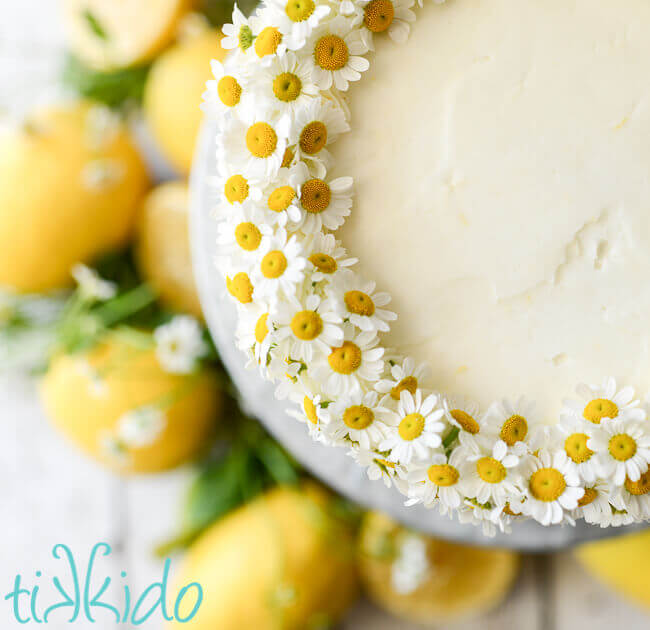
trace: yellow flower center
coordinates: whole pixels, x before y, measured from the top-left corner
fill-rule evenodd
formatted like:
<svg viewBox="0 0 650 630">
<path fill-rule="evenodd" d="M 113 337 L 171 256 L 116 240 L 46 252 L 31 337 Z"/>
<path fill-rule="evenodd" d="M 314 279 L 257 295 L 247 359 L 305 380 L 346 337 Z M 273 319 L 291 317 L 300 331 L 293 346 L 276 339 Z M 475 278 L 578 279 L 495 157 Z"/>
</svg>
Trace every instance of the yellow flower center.
<svg viewBox="0 0 650 630">
<path fill-rule="evenodd" d="M 398 428 L 398 432 L 401 438 L 406 441 L 412 441 L 419 437 L 423 432 L 425 425 L 425 419 L 423 415 L 419 413 L 412 413 L 405 416 L 401 421 Z"/>
<path fill-rule="evenodd" d="M 354 314 L 365 316 L 372 316 L 375 312 L 375 306 L 373 300 L 366 294 L 357 290 L 352 290 L 345 293 L 344 300 L 348 311 Z"/>
<path fill-rule="evenodd" d="M 565 451 L 569 458 L 576 464 L 583 463 L 589 460 L 594 453 L 587 447 L 587 443 L 589 436 L 583 433 L 575 433 L 568 436 L 565 441 Z"/>
<path fill-rule="evenodd" d="M 440 465 L 431 465 L 428 469 L 427 474 L 430 481 L 437 486 L 448 487 L 456 484 L 459 479 L 459 473 L 457 469 L 450 465 L 446 464 Z"/>
<path fill-rule="evenodd" d="M 338 373 L 346 375 L 351 374 L 361 366 L 362 358 L 362 353 L 360 348 L 352 342 L 346 341 L 339 347 L 333 348 L 328 358 L 328 362 L 332 370 Z"/>
<path fill-rule="evenodd" d="M 637 445 L 634 439 L 627 434 L 619 434 L 612 437 L 609 441 L 608 449 L 612 457 L 618 461 L 627 461 L 635 455 L 637 450 Z"/>
<path fill-rule="evenodd" d="M 306 125 L 301 132 L 299 140 L 299 144 L 302 151 L 310 156 L 318 153 L 326 146 L 328 135 L 327 128 L 324 123 L 317 121 L 313 121 Z"/>
<path fill-rule="evenodd" d="M 239 174 L 229 177 L 224 186 L 224 194 L 230 203 L 243 202 L 248 197 L 249 191 L 249 186 L 247 180 L 242 175 Z"/>
<path fill-rule="evenodd" d="M 505 479 L 507 472 L 503 464 L 493 457 L 483 457 L 477 461 L 476 466 L 477 473 L 482 480 L 488 483 L 499 483 Z"/>
<path fill-rule="evenodd" d="M 248 149 L 252 155 L 258 158 L 267 158 L 273 154 L 276 149 L 278 140 L 277 135 L 273 128 L 267 122 L 258 122 L 249 127 L 246 133 L 246 144 Z"/>
<path fill-rule="evenodd" d="M 477 421 L 468 413 L 460 409 L 454 409 L 449 412 L 452 417 L 463 430 L 471 434 L 476 434 L 480 432 L 480 427 Z"/>
<path fill-rule="evenodd" d="M 362 430 L 371 425 L 374 419 L 374 412 L 369 408 L 362 405 L 355 405 L 346 409 L 343 415 L 343 421 L 350 429 L 357 430 Z"/>
<path fill-rule="evenodd" d="M 382 32 L 388 29 L 394 18 L 394 8 L 393 3 L 389 0 L 372 0 L 366 6 L 364 14 L 364 24 L 371 32 Z"/>
<path fill-rule="evenodd" d="M 402 391 L 409 391 L 413 396 L 417 390 L 418 384 L 417 378 L 413 376 L 407 376 L 402 379 L 396 386 L 392 388 L 390 394 L 393 399 L 399 401 Z"/>
<path fill-rule="evenodd" d="M 528 427 L 526 419 L 522 416 L 516 414 L 509 417 L 502 426 L 500 433 L 500 438 L 509 446 L 513 446 L 518 441 L 522 441 L 526 438 L 528 431 Z"/>
<path fill-rule="evenodd" d="M 331 197 L 331 190 L 327 183 L 320 179 L 309 179 L 304 183 L 301 189 L 301 203 L 304 209 L 308 212 L 317 214 L 326 210 L 330 203 Z"/>
<path fill-rule="evenodd" d="M 339 70 L 345 66 L 349 57 L 349 50 L 344 40 L 336 35 L 330 34 L 322 37 L 318 40 L 315 46 L 314 53 L 315 63 L 324 70 L 335 71 Z"/>
<path fill-rule="evenodd" d="M 337 269 L 337 264 L 336 260 L 332 257 L 326 254 L 322 253 L 315 253 L 309 256 L 309 260 L 319 271 L 323 273 L 330 274 L 334 273 Z"/>
<path fill-rule="evenodd" d="M 256 341 L 259 343 L 262 343 L 266 337 L 269 331 L 267 323 L 269 313 L 263 313 L 258 319 L 256 323 L 254 332 Z"/>
<path fill-rule="evenodd" d="M 291 204 L 296 195 L 295 190 L 290 186 L 286 185 L 277 188 L 268 196 L 268 205 L 269 209 L 275 212 L 281 212 L 286 210 Z"/>
<path fill-rule="evenodd" d="M 256 37 L 254 46 L 256 54 L 261 58 L 267 55 L 275 54 L 276 51 L 282 40 L 282 35 L 277 28 L 271 26 L 267 26 Z"/>
<path fill-rule="evenodd" d="M 274 250 L 267 253 L 262 259 L 260 267 L 263 275 L 269 279 L 275 279 L 280 277 L 285 272 L 288 263 L 284 253 L 278 250 Z"/>
<path fill-rule="evenodd" d="M 218 81 L 217 88 L 218 95 L 221 101 L 228 107 L 234 107 L 239 103 L 242 91 L 241 87 L 235 78 L 231 76 L 224 76 Z"/>
<path fill-rule="evenodd" d="M 323 323 L 319 314 L 310 310 L 306 310 L 296 313 L 293 317 L 290 325 L 293 333 L 297 338 L 306 341 L 311 341 L 320 335 L 323 329 Z"/>
<path fill-rule="evenodd" d="M 251 303 L 254 288 L 248 276 L 245 272 L 238 272 L 232 279 L 228 278 L 226 279 L 227 289 L 232 296 L 242 303 Z"/>
<path fill-rule="evenodd" d="M 594 488 L 584 488 L 584 494 L 582 498 L 578 500 L 578 507 L 583 507 L 592 503 L 596 499 L 598 495 L 598 491 Z"/>
<path fill-rule="evenodd" d="M 293 152 L 290 148 L 286 148 L 284 153 L 283 156 L 281 167 L 286 168 L 290 166 L 293 161 L 294 157 L 294 153 Z"/>
<path fill-rule="evenodd" d="M 242 222 L 235 229 L 235 237 L 238 244 L 241 248 L 247 251 L 253 251 L 258 248 L 262 239 L 262 236 L 260 231 L 256 225 L 250 222 Z"/>
<path fill-rule="evenodd" d="M 287 102 L 293 101 L 299 97 L 302 89 L 302 83 L 299 77 L 292 73 L 285 72 L 276 76 L 273 82 L 273 91 L 275 95 L 280 101 Z"/>
<path fill-rule="evenodd" d="M 532 475 L 529 482 L 529 486 L 532 496 L 539 501 L 550 502 L 554 501 L 562 495 L 566 487 L 566 482 L 561 472 L 553 468 L 541 468 Z"/>
<path fill-rule="evenodd" d="M 639 480 L 633 483 L 627 476 L 624 484 L 627 491 L 631 494 L 635 496 L 641 496 L 650 493 L 650 468 L 648 468 L 644 474 L 642 474 Z"/>
<path fill-rule="evenodd" d="M 285 7 L 285 11 L 290 20 L 297 22 L 305 21 L 312 15 L 315 9 L 315 4 L 313 0 L 289 0 Z"/>
<path fill-rule="evenodd" d="M 617 406 L 613 401 L 606 399 L 594 399 L 585 406 L 583 413 L 583 417 L 595 424 L 599 424 L 604 417 L 613 418 L 617 417 L 619 411 Z"/>
<path fill-rule="evenodd" d="M 313 424 L 318 424 L 318 418 L 316 408 L 313 402 L 309 397 L 305 396 L 303 402 L 303 407 L 306 416 L 309 421 Z"/>
</svg>

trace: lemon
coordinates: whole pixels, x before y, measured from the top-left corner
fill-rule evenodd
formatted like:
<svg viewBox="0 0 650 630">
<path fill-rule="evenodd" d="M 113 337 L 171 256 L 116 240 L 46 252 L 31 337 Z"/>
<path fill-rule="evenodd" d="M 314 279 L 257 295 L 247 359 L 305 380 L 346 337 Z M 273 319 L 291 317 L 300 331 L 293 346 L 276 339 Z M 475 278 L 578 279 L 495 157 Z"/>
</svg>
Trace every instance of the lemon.
<svg viewBox="0 0 650 630">
<path fill-rule="evenodd" d="M 227 51 L 220 47 L 221 34 L 214 30 L 207 30 L 202 33 L 169 49 L 155 61 L 145 85 L 144 100 L 144 113 L 148 126 L 160 149 L 173 166 L 185 175 L 190 172 L 196 142 L 202 118 L 200 107 L 206 83 L 211 77 L 210 60 L 215 59 L 223 60 Z"/>
<path fill-rule="evenodd" d="M 429 569 L 423 574 L 422 581 L 413 591 L 406 594 L 397 592 L 393 584 L 393 568 L 399 552 L 400 542 L 409 533 L 384 515 L 370 512 L 366 515 L 362 527 L 359 546 L 359 564 L 362 582 L 370 598 L 380 606 L 396 615 L 418 623 L 437 626 L 472 615 L 478 615 L 495 606 L 505 597 L 518 573 L 519 559 L 516 554 L 503 550 L 491 550 L 458 545 L 428 537 L 423 537 Z"/>
<path fill-rule="evenodd" d="M 190 459 L 207 446 L 221 406 L 222 398 L 212 373 L 206 371 L 199 374 L 180 375 L 163 372 L 154 350 L 138 348 L 110 336 L 106 341 L 86 353 L 60 356 L 53 361 L 43 380 L 41 390 L 44 407 L 53 424 L 74 443 L 90 456 L 122 472 L 153 472 L 172 468 Z M 128 448 L 124 460 L 119 460 L 105 448 L 106 437 L 116 435 L 120 420 L 127 412 L 162 403 L 166 421 L 163 430 L 152 443 L 139 447 Z"/>
<path fill-rule="evenodd" d="M 197 581 L 204 589 L 204 599 L 197 615 L 188 623 L 173 622 L 170 627 L 191 630 L 304 630 L 327 627 L 337 621 L 358 595 L 358 587 L 354 559 L 353 531 L 349 525 L 338 520 L 332 514 L 332 497 L 313 483 L 300 487 L 279 487 L 230 514 L 207 530 L 189 550 L 178 577 L 179 587 Z M 180 619 L 189 615 L 195 602 L 187 600 L 180 608 Z"/>
<path fill-rule="evenodd" d="M 650 530 L 638 533 L 587 544 L 579 548 L 576 552 L 577 557 L 591 572 L 608 585 L 616 589 L 630 599 L 650 609 L 650 573 L 647 568 L 650 564 Z"/>
<path fill-rule="evenodd" d="M 168 182 L 157 187 L 145 198 L 138 220 L 136 232 L 135 247 L 136 260 L 141 274 L 157 291 L 161 300 L 173 309 L 201 317 L 201 309 L 194 281 L 189 245 L 188 222 L 188 212 L 189 194 L 187 184 L 183 182 Z"/>
<path fill-rule="evenodd" d="M 0 139 L 0 284 L 24 292 L 38 292 L 66 285 L 70 280 L 70 268 L 77 262 L 85 262 L 126 242 L 131 234 L 138 205 L 149 184 L 144 164 L 122 123 L 103 107 L 80 103 L 48 108 L 35 113 L 22 127 L 9 130 Z"/>
<path fill-rule="evenodd" d="M 68 38 L 68 43 L 73 53 L 88 65 L 98 70 L 105 71 L 129 66 L 140 63 L 152 58 L 173 40 L 180 20 L 196 2 L 192 0 L 64 0 L 64 17 Z"/>
</svg>

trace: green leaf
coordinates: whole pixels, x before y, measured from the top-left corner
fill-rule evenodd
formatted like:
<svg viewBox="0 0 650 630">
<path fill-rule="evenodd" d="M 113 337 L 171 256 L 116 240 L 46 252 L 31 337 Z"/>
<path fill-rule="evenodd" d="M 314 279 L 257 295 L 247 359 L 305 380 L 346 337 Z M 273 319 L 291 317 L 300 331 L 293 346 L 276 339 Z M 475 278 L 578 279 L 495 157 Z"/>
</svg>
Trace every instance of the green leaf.
<svg viewBox="0 0 650 630">
<path fill-rule="evenodd" d="M 101 39 L 107 42 L 109 38 L 108 34 L 99 21 L 95 15 L 88 9 L 83 11 L 82 15 L 91 31 L 95 35 L 100 39 Z"/>
</svg>

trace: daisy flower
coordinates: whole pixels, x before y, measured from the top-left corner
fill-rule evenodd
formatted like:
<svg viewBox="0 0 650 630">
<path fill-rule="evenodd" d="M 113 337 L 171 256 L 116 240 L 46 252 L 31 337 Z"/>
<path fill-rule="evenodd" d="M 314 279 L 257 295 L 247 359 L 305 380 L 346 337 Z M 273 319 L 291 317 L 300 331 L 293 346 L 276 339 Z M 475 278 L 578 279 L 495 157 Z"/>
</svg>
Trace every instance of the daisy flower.
<svg viewBox="0 0 650 630">
<path fill-rule="evenodd" d="M 462 441 L 466 435 L 475 435 L 480 432 L 481 424 L 480 408 L 478 404 L 462 397 L 444 397 L 442 403 L 444 412 L 447 420 L 451 425 L 456 427 L 460 430 L 459 437 Z"/>
<path fill-rule="evenodd" d="M 381 308 L 389 304 L 392 298 L 385 292 L 375 292 L 375 282 L 362 283 L 358 278 L 339 276 L 341 281 L 329 286 L 328 292 L 339 314 L 345 319 L 350 321 L 362 331 L 371 332 L 387 332 L 390 328 L 388 323 L 397 319 L 397 315 L 391 311 Z"/>
<path fill-rule="evenodd" d="M 586 445 L 592 434 L 591 424 L 578 419 L 574 416 L 563 414 L 556 428 L 558 439 L 557 443 L 561 443 L 565 452 L 575 467 L 578 474 L 587 484 L 594 484 L 598 472 L 597 459 L 594 452 Z"/>
<path fill-rule="evenodd" d="M 358 448 L 353 448 L 348 453 L 359 465 L 366 469 L 367 476 L 370 480 L 375 481 L 381 479 L 387 488 L 392 487 L 395 473 L 398 465 L 394 462 L 389 461 L 376 452 Z"/>
<path fill-rule="evenodd" d="M 413 466 L 407 477 L 409 484 L 407 506 L 422 503 L 427 507 L 431 507 L 438 501 L 444 514 L 450 509 L 458 509 L 464 501 L 464 493 L 461 482 L 460 469 L 462 462 L 462 455 L 457 449 L 448 457 L 441 453 L 434 454 L 427 463 Z"/>
<path fill-rule="evenodd" d="M 595 452 L 600 471 L 602 476 L 613 481 L 616 486 L 622 486 L 628 476 L 632 482 L 637 482 L 650 463 L 650 435 L 645 427 L 646 423 L 631 419 L 618 419 L 604 418 L 599 425 L 594 425 L 591 429 L 591 434 L 586 447 Z"/>
<path fill-rule="evenodd" d="M 645 519 L 650 519 L 650 469 L 646 469 L 636 482 L 627 477 L 623 485 L 615 491 L 614 495 L 611 502 L 618 510 L 627 512 L 637 520 Z"/>
<path fill-rule="evenodd" d="M 219 173 L 210 182 L 217 191 L 220 198 L 224 200 L 227 204 L 236 206 L 247 202 L 260 200 L 262 196 L 261 181 L 257 178 L 244 175 L 241 169 L 233 169 L 228 161 L 218 160 Z"/>
<path fill-rule="evenodd" d="M 249 118 L 254 118 L 256 112 L 265 111 L 274 119 L 288 114 L 292 119 L 302 111 L 309 108 L 312 102 L 321 101 L 313 97 L 318 95 L 319 91 L 312 78 L 311 65 L 309 60 L 300 57 L 291 51 L 281 57 L 276 57 L 256 75 L 254 85 L 256 99 L 252 106 L 246 110 L 244 115 Z"/>
<path fill-rule="evenodd" d="M 302 254 L 302 247 L 295 234 L 288 238 L 286 230 L 281 228 L 273 235 L 264 236 L 262 242 L 259 253 L 259 262 L 253 272 L 253 283 L 259 296 L 268 297 L 273 306 L 281 293 L 290 301 L 296 301 L 295 293 L 296 287 L 304 278 L 304 269 L 306 265 L 306 260 Z"/>
<path fill-rule="evenodd" d="M 351 269 L 349 268 L 358 262 L 358 258 L 347 257 L 347 252 L 335 238 L 332 234 L 327 234 L 320 232 L 316 232 L 313 236 L 308 246 L 309 253 L 308 258 L 309 263 L 308 268 L 311 272 L 311 281 L 318 282 L 333 278 L 334 274 L 343 275 L 351 275 Z"/>
<path fill-rule="evenodd" d="M 344 340 L 341 345 L 330 348 L 330 352 L 321 360 L 310 367 L 313 377 L 322 384 L 324 391 L 328 394 L 334 396 L 344 396 L 351 392 L 358 392 L 364 383 L 372 383 L 378 380 L 384 368 L 383 355 L 385 350 L 378 346 L 378 339 L 375 334 L 362 332 L 355 336 L 351 327 L 344 327 Z"/>
<path fill-rule="evenodd" d="M 237 328 L 237 344 L 240 349 L 251 354 L 257 367 L 265 368 L 271 346 L 275 341 L 273 324 L 269 315 L 270 311 L 269 305 L 262 300 L 241 307 Z"/>
<path fill-rule="evenodd" d="M 332 161 L 331 156 L 327 149 L 341 134 L 350 130 L 344 110 L 334 101 L 321 98 L 311 100 L 307 106 L 296 111 L 292 123 L 289 139 L 289 144 L 296 147 L 297 157 L 310 163 L 318 177 L 323 178 Z"/>
<path fill-rule="evenodd" d="M 585 487 L 585 492 L 583 496 L 578 502 L 578 507 L 574 510 L 573 515 L 574 519 L 583 518 L 588 523 L 602 525 L 609 522 L 612 512 L 611 498 L 609 484 L 603 481 L 598 481 L 591 485 Z"/>
<path fill-rule="evenodd" d="M 387 427 L 384 421 L 384 409 L 378 406 L 378 396 L 376 392 L 362 392 L 358 390 L 347 396 L 341 397 L 328 407 L 329 422 L 325 430 L 334 443 L 341 443 L 344 439 L 349 439 L 363 449 L 374 449 L 382 441 Z"/>
<path fill-rule="evenodd" d="M 221 40 L 220 44 L 223 49 L 230 50 L 236 49 L 238 56 L 245 54 L 252 45 L 254 39 L 252 30 L 248 20 L 235 3 L 233 11 L 232 23 L 223 24 L 222 31 L 224 36 Z"/>
<path fill-rule="evenodd" d="M 359 4 L 363 9 L 362 27 L 360 32 L 363 43 L 370 50 L 374 50 L 373 34 L 377 34 L 387 32 L 390 38 L 397 43 L 405 43 L 410 33 L 410 24 L 415 21 L 415 14 L 411 9 L 415 0 L 359 0 Z"/>
<path fill-rule="evenodd" d="M 320 28 L 314 33 L 310 47 L 314 64 L 314 80 L 321 89 L 328 90 L 333 86 L 342 91 L 347 91 L 350 82 L 357 81 L 361 78 L 361 73 L 369 69 L 369 61 L 362 56 L 367 52 L 367 47 L 363 42 L 359 29 L 351 29 L 347 20 L 342 17 L 337 17 Z"/>
<path fill-rule="evenodd" d="M 286 54 L 287 50 L 287 40 L 286 35 L 273 21 L 271 13 L 267 7 L 260 6 L 256 12 L 250 19 L 250 26 L 252 30 L 254 38 L 253 52 L 263 66 L 270 64 L 273 60 Z"/>
<path fill-rule="evenodd" d="M 382 394 L 389 395 L 392 400 L 396 401 L 400 401 L 402 391 L 407 391 L 413 394 L 420 388 L 422 384 L 429 376 L 430 371 L 429 367 L 425 364 L 416 365 L 414 360 L 409 357 L 404 359 L 401 364 L 390 361 L 390 374 L 388 378 L 380 380 L 376 385 L 375 389 Z"/>
<path fill-rule="evenodd" d="M 317 393 L 318 389 L 317 385 L 302 375 L 298 375 L 295 385 L 289 394 L 289 398 L 295 405 L 288 410 L 289 415 L 308 427 L 309 435 L 314 439 L 327 444 L 328 440 L 323 433 L 323 426 L 329 423 L 329 414 L 327 410 L 329 403 L 323 399 L 321 395 Z"/>
<path fill-rule="evenodd" d="M 105 280 L 93 269 L 83 264 L 79 263 L 73 266 L 70 273 L 77 284 L 79 293 L 82 299 L 89 301 L 105 301 L 114 297 L 117 293 L 117 286 L 112 282 Z"/>
<path fill-rule="evenodd" d="M 119 418 L 117 424 L 117 437 L 121 443 L 131 448 L 143 448 L 149 446 L 157 440 L 164 430 L 167 424 L 165 413 L 157 407 L 148 405 L 128 411 Z"/>
<path fill-rule="evenodd" d="M 298 172 L 303 173 L 298 164 L 289 168 L 283 167 L 271 183 L 263 192 L 263 202 L 269 211 L 267 218 L 268 223 L 272 225 L 276 224 L 284 228 L 290 223 L 292 228 L 297 228 L 302 223 L 303 213 L 299 206 L 298 190 L 294 187 L 296 178 L 300 178 Z"/>
<path fill-rule="evenodd" d="M 509 447 L 514 448 L 519 452 L 523 452 L 527 449 L 525 444 L 531 437 L 530 427 L 534 424 L 536 419 L 533 415 L 535 406 L 533 402 L 528 401 L 523 397 L 520 397 L 514 404 L 506 399 L 500 402 L 496 402 L 491 405 L 486 413 L 484 420 L 484 426 L 481 433 L 489 439 L 502 440 Z"/>
<path fill-rule="evenodd" d="M 576 388 L 576 392 L 585 402 L 568 399 L 564 400 L 561 415 L 586 420 L 594 424 L 599 424 L 603 418 L 611 418 L 645 420 L 645 412 L 639 407 L 640 401 L 634 398 L 634 389 L 630 387 L 625 387 L 618 391 L 615 379 L 610 377 L 603 382 L 601 386 L 581 384 Z"/>
<path fill-rule="evenodd" d="M 406 465 L 414 459 L 421 461 L 429 458 L 432 454 L 432 450 L 441 446 L 442 442 L 441 434 L 447 426 L 441 419 L 445 413 L 440 407 L 438 397 L 432 394 L 423 399 L 421 390 L 417 390 L 414 396 L 409 391 L 403 390 L 396 411 L 387 411 L 387 422 L 390 426 L 387 431 L 386 437 L 380 444 L 378 449 L 382 452 L 391 451 L 387 459 Z"/>
<path fill-rule="evenodd" d="M 206 91 L 202 94 L 203 102 L 200 109 L 213 115 L 220 115 L 227 111 L 233 110 L 250 99 L 245 77 L 242 64 L 231 64 L 225 65 L 216 59 L 211 61 L 211 69 L 214 78 L 206 82 Z"/>
<path fill-rule="evenodd" d="M 312 362 L 315 352 L 324 353 L 329 353 L 331 347 L 340 345 L 343 341 L 342 319 L 331 306 L 329 302 L 314 294 L 310 294 L 300 305 L 286 304 L 281 304 L 274 318 L 277 328 L 276 336 L 283 354 L 293 359 L 304 360 L 308 365 Z"/>
<path fill-rule="evenodd" d="M 580 486 L 580 480 L 566 454 L 562 450 L 552 454 L 547 449 L 542 449 L 537 456 L 528 458 L 526 462 L 525 483 L 527 494 L 527 500 L 522 505 L 522 511 L 544 525 L 558 524 L 564 521 L 572 521 L 570 512 L 578 508 L 578 502 L 584 495 L 584 488 Z"/>
<path fill-rule="evenodd" d="M 269 14 L 269 18 L 284 34 L 288 48 L 294 50 L 302 48 L 305 44 L 306 40 L 323 19 L 328 16 L 331 10 L 329 6 L 312 0 L 268 0 L 267 7 Z"/>
<path fill-rule="evenodd" d="M 203 339 L 203 330 L 196 319 L 187 315 L 180 315 L 174 317 L 171 321 L 156 328 L 153 334 L 156 345 L 156 353 L 159 363 L 166 372 L 178 374 L 186 374 L 191 372 L 195 369 L 200 358 L 205 355 L 208 350 L 207 345 Z"/>
<path fill-rule="evenodd" d="M 234 117 L 224 119 L 224 129 L 217 139 L 217 150 L 219 160 L 228 163 L 245 177 L 274 177 L 282 166 L 289 128 L 289 119 L 285 117 L 276 122 L 272 122 L 259 116 L 253 120 L 246 123 Z"/>
</svg>

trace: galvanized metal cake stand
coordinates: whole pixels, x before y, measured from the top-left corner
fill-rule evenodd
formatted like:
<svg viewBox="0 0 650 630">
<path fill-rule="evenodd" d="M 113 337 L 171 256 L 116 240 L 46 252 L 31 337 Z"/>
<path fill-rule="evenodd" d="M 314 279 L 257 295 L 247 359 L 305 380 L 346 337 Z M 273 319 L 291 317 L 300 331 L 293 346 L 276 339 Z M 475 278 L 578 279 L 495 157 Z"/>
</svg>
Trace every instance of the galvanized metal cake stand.
<svg viewBox="0 0 650 630">
<path fill-rule="evenodd" d="M 217 132 L 216 121 L 205 118 L 191 178 L 191 206 L 190 229 L 194 269 L 201 301 L 208 325 L 222 359 L 239 391 L 246 410 L 262 421 L 270 432 L 284 445 L 307 470 L 344 496 L 368 508 L 383 511 L 407 526 L 435 536 L 464 543 L 505 547 L 531 551 L 546 551 L 569 547 L 585 541 L 619 535 L 634 528 L 598 528 L 581 522 L 575 527 L 543 527 L 532 522 L 515 523 L 512 534 L 488 538 L 483 535 L 480 527 L 460 524 L 421 506 L 405 507 L 403 497 L 396 489 L 387 489 L 381 481 L 370 481 L 363 470 L 342 449 L 332 448 L 315 443 L 297 421 L 286 414 L 287 403 L 275 400 L 272 385 L 264 380 L 255 372 L 244 368 L 244 355 L 234 345 L 236 310 L 225 290 L 224 282 L 214 267 L 214 259 L 217 252 L 215 220 L 211 211 L 216 202 L 216 190 L 208 181 L 217 172 L 214 142 Z"/>
</svg>

